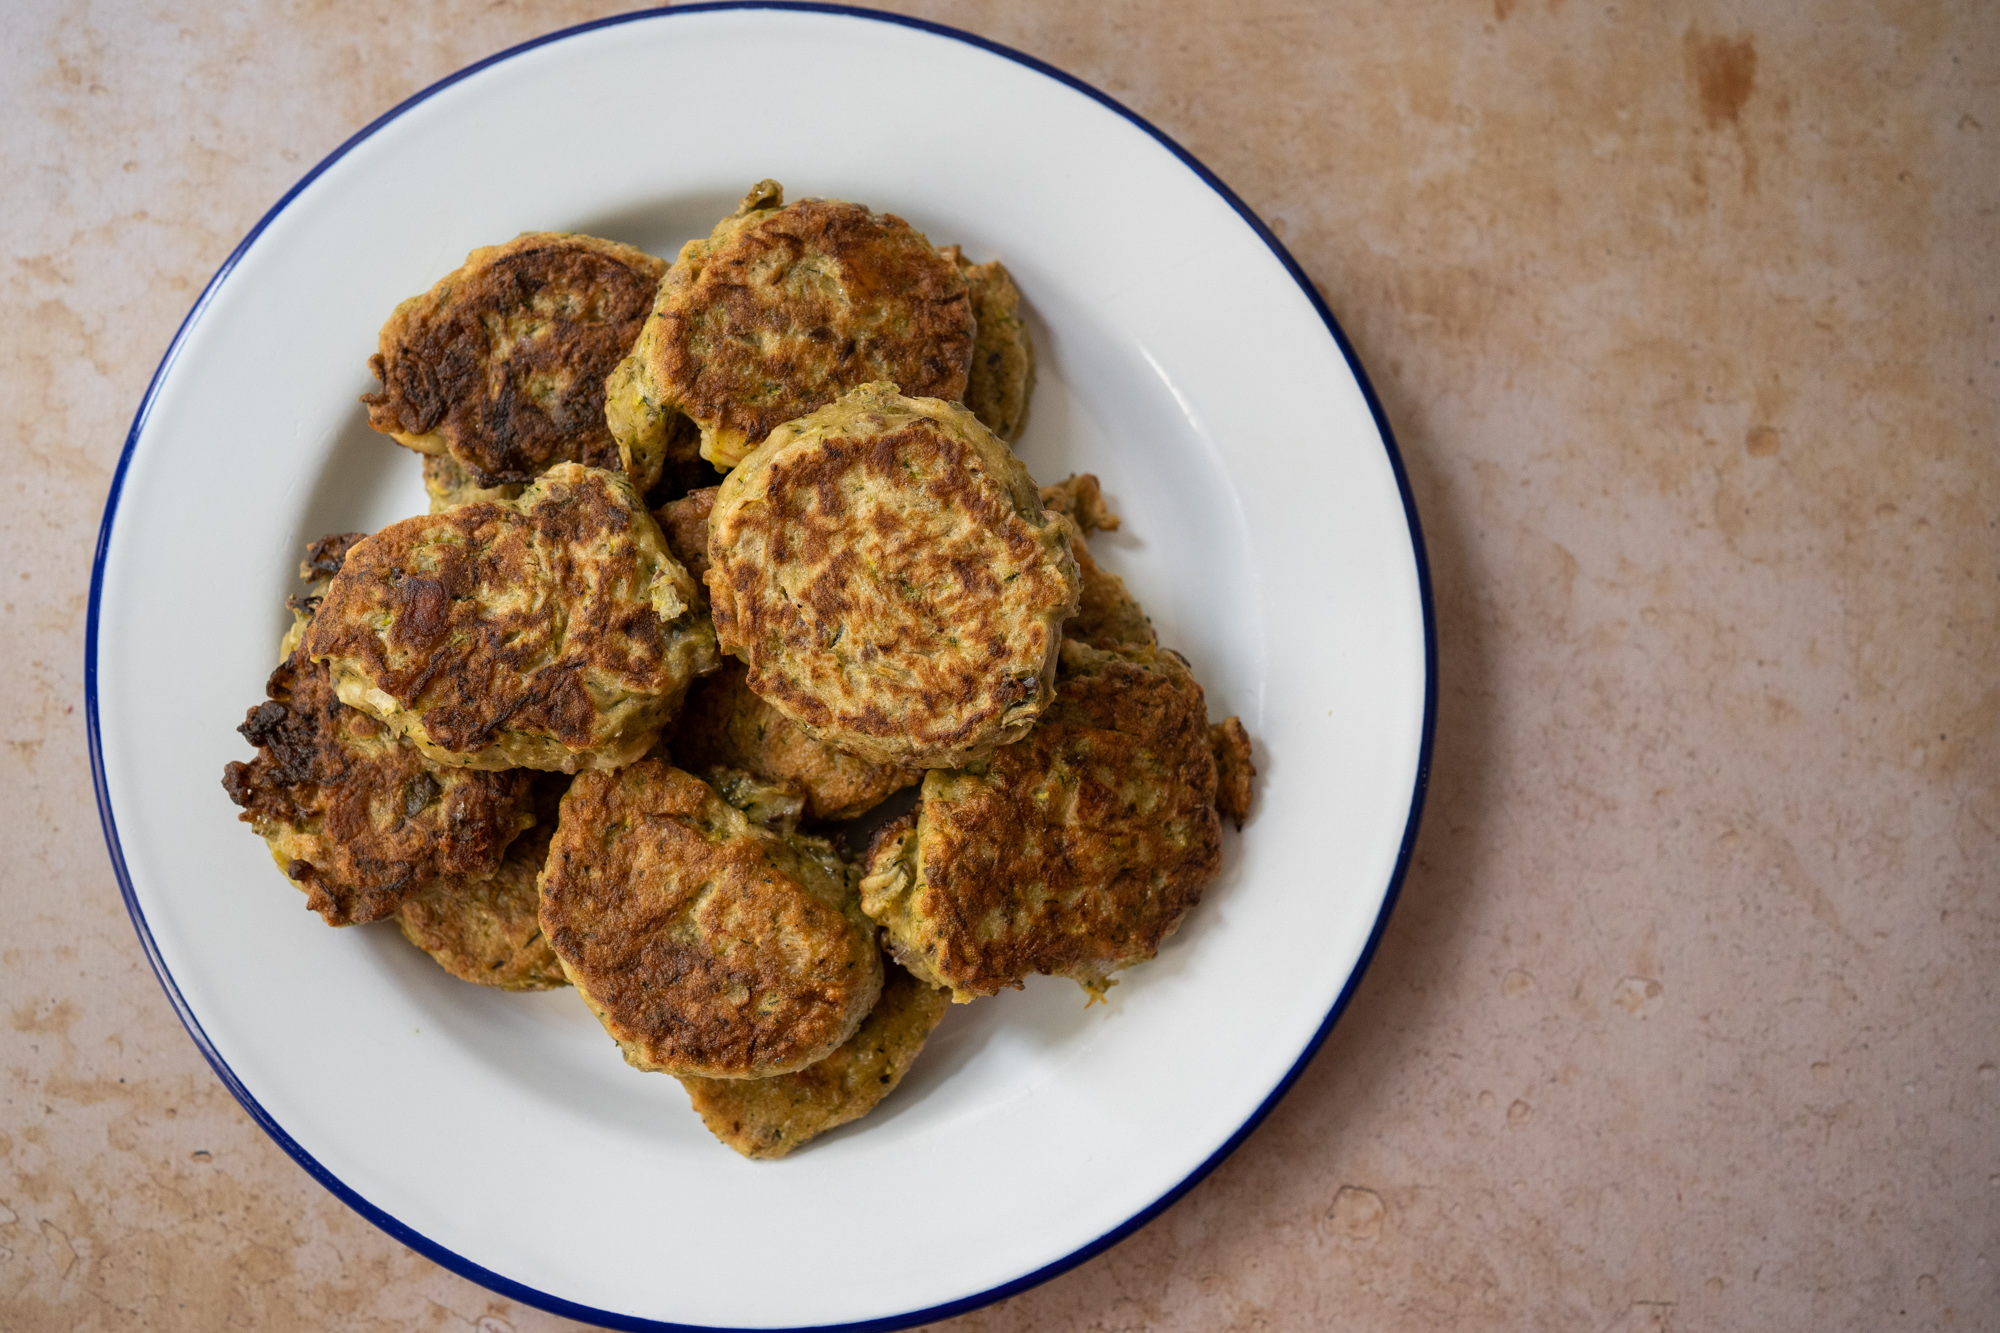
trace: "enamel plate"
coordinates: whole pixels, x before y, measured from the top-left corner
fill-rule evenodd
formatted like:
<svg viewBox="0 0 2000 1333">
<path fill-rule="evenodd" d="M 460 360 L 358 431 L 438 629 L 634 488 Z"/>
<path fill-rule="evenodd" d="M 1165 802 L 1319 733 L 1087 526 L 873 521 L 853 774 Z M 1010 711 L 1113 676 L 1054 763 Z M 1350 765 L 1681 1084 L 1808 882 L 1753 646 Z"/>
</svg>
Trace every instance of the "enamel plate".
<svg viewBox="0 0 2000 1333">
<path fill-rule="evenodd" d="M 1103 95 L 1039 63 L 958 32 L 866 12 L 802 6 L 701 6 L 613 19 L 529 44 L 444 81 L 368 127 L 287 195 L 230 258 L 181 328 L 141 407 L 114 481 L 96 559 L 88 654 L 90 720 L 103 822 L 135 924 L 189 1030 L 233 1093 L 300 1165 L 394 1237 L 501 1294 L 616 1328 L 900 1327 L 1017 1292 L 1098 1252 L 1167 1206 L 1247 1134 L 1312 1054 L 1360 976 L 1406 865 L 1422 795 L 1435 693 L 1429 598 L 1416 518 L 1385 423 L 1338 329 L 1291 259 L 1239 201 L 1176 145 Z M 936 241 L 1005 261 L 1025 294 L 1041 367 L 1021 456 L 1040 481 L 1093 470 L 1126 524 L 1092 543 L 1206 685 L 1211 716 L 1242 715 L 1260 771 L 1249 825 L 1225 832 L 1225 871 L 1157 960 L 1126 973 L 1102 1006 L 1054 978 L 952 1011 L 902 1087 L 873 1114 L 776 1163 L 746 1162 L 710 1138 L 674 1080 L 631 1070 L 572 991 L 508 995 L 454 981 L 386 924 L 334 931 L 308 911 L 221 791 L 222 765 L 252 753 L 232 730 L 262 697 L 305 541 L 424 512 L 417 457 L 366 428 L 367 361 L 384 318 L 479 247 L 531 229 L 588 231 L 671 256 L 768 175 L 795 197 L 840 196 L 902 215 Z"/>
</svg>

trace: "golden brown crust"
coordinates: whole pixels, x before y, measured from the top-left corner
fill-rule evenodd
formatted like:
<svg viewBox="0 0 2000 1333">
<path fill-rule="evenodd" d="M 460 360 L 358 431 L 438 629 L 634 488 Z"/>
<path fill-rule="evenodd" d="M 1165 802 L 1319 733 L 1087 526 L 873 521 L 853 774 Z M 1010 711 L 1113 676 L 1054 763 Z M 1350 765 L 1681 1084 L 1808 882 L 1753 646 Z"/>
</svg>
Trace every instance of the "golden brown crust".
<svg viewBox="0 0 2000 1333">
<path fill-rule="evenodd" d="M 377 920 L 443 877 L 478 879 L 494 875 L 508 846 L 531 820 L 527 774 L 439 771 L 377 720 L 338 701 L 327 670 L 295 647 L 268 679 L 266 702 L 249 711 L 239 731 L 260 751 L 252 761 L 227 764 L 222 785 L 290 879 L 307 892 L 309 906 L 334 926 Z M 313 581 L 330 577 L 362 534 L 345 534 L 312 543 L 303 573 Z M 311 595 L 293 602 L 300 616 L 310 617 L 319 599 Z"/>
<path fill-rule="evenodd" d="M 569 984 L 540 924 L 538 880 L 556 825 L 552 810 L 511 844 L 496 874 L 484 881 L 447 876 L 403 901 L 396 915 L 403 935 L 454 977 L 476 984 L 514 991 L 535 991 Z M 553 782 L 558 798 L 567 778 L 536 774 L 537 806 L 543 805 L 540 788 Z"/>
<path fill-rule="evenodd" d="M 889 1095 L 905 1075 L 949 1005 L 949 993 L 922 983 L 893 963 L 886 967 L 881 997 L 856 1033 L 826 1058 L 793 1073 L 760 1079 L 681 1078 L 695 1110 L 719 1140 L 745 1157 L 768 1160 L 783 1157 L 820 1134 L 865 1115 Z"/>
<path fill-rule="evenodd" d="M 617 446 L 605 421 L 605 379 L 635 343 L 667 265 L 631 247 L 589 237 L 557 233 L 529 233 L 500 246 L 482 247 L 425 294 L 401 303 L 385 325 L 370 367 L 384 387 L 365 397 L 371 426 L 425 452 L 449 451 L 482 487 L 529 480 L 556 462 L 573 461 L 616 470 L 620 465 Z M 642 491 L 652 484 L 649 476 L 634 479 Z"/>
<path fill-rule="evenodd" d="M 1229 819 L 1240 830 L 1249 814 L 1252 781 L 1257 773 L 1252 759 L 1250 739 L 1239 718 L 1232 715 L 1210 728 L 1210 739 L 1217 766 L 1217 807 L 1219 814 Z"/>
<path fill-rule="evenodd" d="M 1064 974 L 1101 993 L 1111 972 L 1150 958 L 1196 903 L 1221 864 L 1215 769 L 1201 688 L 1174 654 L 1136 644 L 1105 652 L 1072 642 L 1064 644 L 1057 703 L 1025 741 L 1003 748 L 977 769 L 928 773 L 915 825 L 877 839 L 862 886 L 864 909 L 884 927 L 892 954 L 921 977 L 949 986 L 959 1002 L 1017 985 L 1030 973 Z"/>
<path fill-rule="evenodd" d="M 516 503 L 480 502 L 391 525 L 353 548 L 305 638 L 309 656 L 330 666 L 341 697 L 404 732 L 438 762 L 479 768 L 530 767 L 566 771 L 626 763 L 651 745 L 694 676 L 715 666 L 712 630 L 701 611 L 696 583 L 668 554 L 658 528 L 621 475 L 561 463 L 533 483 Z"/>
<path fill-rule="evenodd" d="M 749 687 L 818 739 L 877 763 L 935 768 L 965 763 L 1024 734 L 1048 703 L 1061 624 L 1077 607 L 1078 579 L 1065 528 L 1044 514 L 1032 480 L 1007 448 L 961 406 L 899 395 L 889 385 L 865 385 L 806 418 L 785 424 L 725 480 L 710 516 L 708 584 L 719 645 L 749 665 Z"/>
<path fill-rule="evenodd" d="M 664 280 L 628 369 L 618 371 L 614 423 L 622 439 L 649 439 L 676 410 L 702 427 L 702 455 L 729 468 L 756 447 L 777 425 L 817 409 L 852 387 L 874 381 L 894 382 L 911 395 L 957 400 L 966 392 L 976 325 L 966 284 L 956 268 L 901 218 L 842 201 L 809 199 L 785 206 L 776 183 L 764 182 L 707 238 L 686 245 Z"/>
<path fill-rule="evenodd" d="M 654 517 L 659 524 L 670 552 L 697 580 L 703 578 L 709 566 L 707 545 L 709 518 L 719 487 L 709 486 L 692 491 L 654 510 Z"/>
<path fill-rule="evenodd" d="M 1019 440 L 1025 427 L 1035 374 L 1032 338 L 1021 311 L 1022 297 L 1009 272 L 996 260 L 976 265 L 966 260 L 956 245 L 941 250 L 966 281 L 976 322 L 974 350 L 964 401 L 967 407 L 1000 438 L 1011 443 Z"/>
<path fill-rule="evenodd" d="M 921 778 L 921 771 L 873 763 L 818 741 L 747 687 L 746 668 L 733 660 L 692 687 L 668 743 L 677 764 L 700 773 L 714 766 L 742 769 L 768 782 L 797 782 L 807 795 L 807 818 L 817 821 L 853 819 Z"/>
<path fill-rule="evenodd" d="M 541 880 L 542 924 L 567 974 L 635 1067 L 703 1077 L 748 1078 L 791 1072 L 823 1058 L 852 1035 L 878 997 L 883 973 L 871 927 L 855 902 L 851 871 L 822 840 L 779 834 L 753 824 L 704 782 L 659 760 L 648 758 L 614 773 L 581 773 L 563 799 L 560 824 Z"/>
</svg>

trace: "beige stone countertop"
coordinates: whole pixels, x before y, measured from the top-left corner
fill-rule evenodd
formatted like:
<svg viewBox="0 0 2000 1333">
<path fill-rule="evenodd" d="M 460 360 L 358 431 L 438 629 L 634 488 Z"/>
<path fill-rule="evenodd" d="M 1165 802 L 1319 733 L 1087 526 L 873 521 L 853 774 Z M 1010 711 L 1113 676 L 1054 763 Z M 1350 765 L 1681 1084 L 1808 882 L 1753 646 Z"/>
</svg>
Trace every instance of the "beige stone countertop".
<svg viewBox="0 0 2000 1333">
<path fill-rule="evenodd" d="M 944 1326 L 956 1330 L 1890 1329 L 2000 1327 L 2000 372 L 2000 27 L 1989 7 L 1929 0 L 1635 4 L 1628 0 L 1248 0 L 1160 5 L 924 1 L 898 7 L 1017 46 L 1110 92 L 1191 149 L 1270 223 L 1326 295 L 1370 372 L 1402 447 L 1430 548 L 1443 664 L 1434 776 L 1415 863 L 1378 955 L 1349 1011 L 1286 1100 L 1224 1165 L 1140 1233 L 1057 1280 Z M 588 2 L 18 0 L 0 8 L 0 441 L 13 508 L 0 531 L 0 654 L 13 680 L 0 730 L 0 1329 L 552 1330 L 576 1325 L 488 1293 L 410 1252 L 334 1200 L 250 1123 L 187 1038 L 147 965 L 114 883 L 92 802 L 81 676 L 89 568 L 110 474 L 147 381 L 194 296 L 249 227 L 315 161 L 400 98 L 481 55 L 612 8 Z"/>
</svg>

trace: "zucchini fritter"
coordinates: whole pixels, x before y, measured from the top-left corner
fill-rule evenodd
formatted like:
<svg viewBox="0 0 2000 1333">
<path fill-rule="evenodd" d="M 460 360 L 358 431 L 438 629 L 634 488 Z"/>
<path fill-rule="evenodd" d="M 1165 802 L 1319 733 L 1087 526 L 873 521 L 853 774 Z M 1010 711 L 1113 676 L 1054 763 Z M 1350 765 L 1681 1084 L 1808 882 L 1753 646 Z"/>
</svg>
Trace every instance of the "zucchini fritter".
<svg viewBox="0 0 2000 1333">
<path fill-rule="evenodd" d="M 479 502 L 393 524 L 355 546 L 328 591 L 304 643 L 311 658 L 328 664 L 341 699 L 383 720 L 445 766 L 491 769 L 518 767 L 565 771 L 617 767 L 647 751 L 695 676 L 716 666 L 715 640 L 694 580 L 667 551 L 658 527 L 624 476 L 565 462 L 536 479 L 515 502 Z"/>
<path fill-rule="evenodd" d="M 807 793 L 806 818 L 817 821 L 853 819 L 877 805 L 889 795 L 920 780 L 922 771 L 871 762 L 816 740 L 784 714 L 750 690 L 742 664 L 728 661 L 721 670 L 693 685 L 668 743 L 676 763 L 698 773 L 716 765 L 744 770 L 767 782 L 795 782 Z"/>
<path fill-rule="evenodd" d="M 618 448 L 605 419 L 605 380 L 636 341 L 667 265 L 630 246 L 572 233 L 527 233 L 506 244 L 479 248 L 427 292 L 400 303 L 380 333 L 378 353 L 368 362 L 383 388 L 364 397 L 372 427 L 425 454 L 450 453 L 481 488 L 525 482 L 560 461 L 618 469 Z M 631 477 L 642 494 L 658 475 L 658 467 Z"/>
<path fill-rule="evenodd" d="M 333 926 L 379 920 L 442 878 L 477 880 L 493 877 L 508 846 L 533 820 L 527 774 L 438 770 L 378 720 L 338 700 L 326 666 L 312 662 L 298 645 L 297 625 L 286 637 L 290 648 L 267 682 L 268 701 L 250 710 L 239 730 L 260 752 L 254 760 L 226 765 L 223 787 L 256 832 L 265 839 L 279 868 L 308 895 L 308 905 Z M 361 533 L 313 542 L 302 576 L 315 583 L 333 574 Z M 292 599 L 300 625 L 311 619 L 318 596 Z"/>
<path fill-rule="evenodd" d="M 1025 734 L 1049 703 L 1061 625 L 1077 609 L 1079 581 L 1066 527 L 1045 513 L 1032 478 L 1003 443 L 959 405 L 901 395 L 889 384 L 869 384 L 777 430 L 723 482 L 709 518 L 709 589 L 719 646 L 748 664 L 748 686 L 816 738 L 881 765 L 941 768 L 966 764 Z"/>
<path fill-rule="evenodd" d="M 1021 295 L 1010 274 L 998 260 L 976 265 L 965 259 L 957 246 L 948 246 L 940 252 L 955 265 L 967 284 L 976 322 L 973 358 L 963 403 L 998 436 L 1011 444 L 1019 440 L 1024 430 L 1036 372 L 1031 335 L 1021 312 Z"/>
<path fill-rule="evenodd" d="M 912 395 L 959 400 L 967 390 L 976 323 L 965 280 L 954 265 L 903 219 L 844 201 L 809 199 L 785 206 L 781 186 L 767 179 L 705 238 L 687 243 L 668 272 L 631 357 L 615 371 L 608 392 L 609 419 L 628 465 L 663 452 L 677 414 L 700 426 L 700 454 L 723 469 L 735 466 L 779 424 L 820 408 L 848 389 L 872 381 L 893 382 Z"/>
<path fill-rule="evenodd" d="M 798 1070 L 832 1053 L 857 1030 L 882 989 L 882 965 L 872 925 L 859 909 L 852 870 L 826 841 L 763 827 L 729 804 L 707 783 L 660 760 L 647 758 L 617 771 L 580 773 L 562 801 L 560 821 L 541 880 L 541 920 L 564 970 L 635 1068 L 719 1078 L 759 1078 Z"/>
<path fill-rule="evenodd" d="M 448 876 L 404 900 L 396 916 L 403 935 L 453 976 L 472 983 L 515 991 L 544 990 L 569 984 L 540 926 L 538 880 L 556 827 L 558 802 L 569 781 L 560 774 L 536 774 L 533 778 L 535 825 L 511 843 L 497 873 L 485 881 Z"/>
<path fill-rule="evenodd" d="M 863 908 L 884 928 L 890 953 L 920 978 L 949 988 L 958 1003 L 1020 984 L 1030 972 L 1068 976 L 1100 996 L 1114 971 L 1150 958 L 1196 903 L 1221 866 L 1215 766 L 1202 691 L 1177 655 L 1142 644 L 1102 650 L 1066 641 L 1055 704 L 1029 736 L 972 768 L 927 773 L 917 813 L 877 835 L 862 884 Z"/>
<path fill-rule="evenodd" d="M 895 1089 L 948 1007 L 949 993 L 916 980 L 905 968 L 888 964 L 879 1000 L 854 1035 L 827 1057 L 797 1072 L 760 1079 L 680 1078 L 695 1110 L 718 1139 L 743 1156 L 755 1159 L 779 1159 L 819 1135 L 869 1113 Z"/>
</svg>

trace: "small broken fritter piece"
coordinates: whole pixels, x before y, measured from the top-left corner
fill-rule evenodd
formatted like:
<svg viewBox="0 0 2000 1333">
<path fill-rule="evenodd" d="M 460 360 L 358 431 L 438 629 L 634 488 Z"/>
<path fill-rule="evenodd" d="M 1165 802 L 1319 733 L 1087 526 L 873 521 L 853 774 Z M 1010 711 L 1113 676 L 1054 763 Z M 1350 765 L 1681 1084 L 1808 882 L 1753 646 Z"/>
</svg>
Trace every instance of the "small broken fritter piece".
<svg viewBox="0 0 2000 1333">
<path fill-rule="evenodd" d="M 1086 472 L 1040 488 L 1044 507 L 1073 526 L 1071 548 L 1078 566 L 1081 586 L 1078 612 L 1064 625 L 1064 637 L 1100 648 L 1123 643 L 1154 644 L 1158 639 L 1148 616 L 1127 589 L 1121 577 L 1097 565 L 1084 538 L 1096 531 L 1118 531 L 1122 520 L 1105 505 L 1097 477 Z"/>
<path fill-rule="evenodd" d="M 540 924 L 538 880 L 557 824 L 557 805 L 569 779 L 560 774 L 535 774 L 533 780 L 536 823 L 511 844 L 496 874 L 485 881 L 446 876 L 403 901 L 396 916 L 403 935 L 453 976 L 472 983 L 512 991 L 545 990 L 569 984 Z"/>
<path fill-rule="evenodd" d="M 760 827 L 700 779 L 657 759 L 645 759 L 614 772 L 580 773 L 562 800 L 560 821 L 541 880 L 541 923 L 567 975 L 634 1067 L 679 1075 L 742 1079 L 789 1073 L 823 1059 L 854 1034 L 879 996 L 883 970 L 871 923 L 859 911 L 852 870 L 825 840 Z"/>
<path fill-rule="evenodd" d="M 915 817 L 877 836 L 862 883 L 863 909 L 883 927 L 891 955 L 922 979 L 949 988 L 958 1003 L 1018 985 L 1032 972 L 1068 976 L 1100 996 L 1113 972 L 1150 958 L 1195 905 L 1221 865 L 1215 765 L 1202 691 L 1176 654 L 1141 644 L 1102 650 L 1066 641 L 1055 704 L 1028 737 L 968 769 L 927 773 Z"/>
<path fill-rule="evenodd" d="M 902 967 L 887 964 L 881 996 L 857 1032 L 829 1056 L 797 1072 L 760 1079 L 680 1078 L 695 1110 L 718 1140 L 752 1160 L 784 1157 L 814 1137 L 868 1114 L 897 1087 L 948 1007 L 949 993 L 919 981 Z"/>
<path fill-rule="evenodd" d="M 1120 517 L 1109 509 L 1103 498 L 1100 482 L 1094 473 L 1080 473 L 1040 488 L 1040 495 L 1045 508 L 1052 513 L 1060 513 L 1071 519 L 1086 537 L 1098 531 L 1118 531 L 1122 525 Z"/>
<path fill-rule="evenodd" d="M 422 459 L 423 482 L 429 501 L 429 513 L 436 514 L 463 504 L 487 501 L 512 501 L 517 499 L 524 488 L 524 484 L 510 483 L 488 488 L 479 486 L 465 467 L 449 454 L 423 454 Z"/>
<path fill-rule="evenodd" d="M 1044 512 L 1033 480 L 1005 444 L 960 405 L 899 394 L 892 385 L 870 383 L 807 416 L 782 425 L 722 483 L 710 515 L 708 588 L 719 646 L 748 665 L 748 686 L 816 739 L 878 764 L 938 768 L 967 763 L 1024 735 L 1049 703 L 1062 623 L 1076 611 L 1080 586 L 1067 528 Z"/>
<path fill-rule="evenodd" d="M 291 600 L 298 622 L 286 638 L 294 645 L 266 683 L 267 701 L 249 711 L 239 731 L 260 751 L 252 761 L 226 764 L 222 785 L 290 880 L 307 893 L 309 906 L 333 926 L 372 921 L 391 915 L 405 899 L 444 878 L 475 880 L 494 876 L 508 847 L 533 820 L 527 774 L 439 771 L 380 721 L 339 701 L 326 667 L 310 661 L 297 644 L 297 626 L 309 623 L 320 600 L 312 594 Z M 302 574 L 315 584 L 333 575 L 360 534 L 345 534 L 312 543 Z"/>
<path fill-rule="evenodd" d="M 1231 715 L 1210 728 L 1210 739 L 1217 766 L 1217 810 L 1240 830 L 1248 816 L 1251 798 L 1251 787 L 1256 771 L 1251 755 L 1251 742 L 1238 716 Z"/>
<path fill-rule="evenodd" d="M 720 486 L 710 486 L 691 491 L 653 511 L 669 550 L 698 581 L 704 577 L 709 566 L 707 545 L 709 517 Z"/>
<path fill-rule="evenodd" d="M 884 380 L 912 395 L 960 400 L 969 380 L 976 325 L 966 281 L 923 235 L 900 218 L 840 200 L 807 199 L 785 206 L 779 184 L 764 180 L 707 237 L 687 243 L 664 279 L 637 345 L 608 385 L 608 416 L 627 461 L 663 453 L 677 414 L 700 426 L 700 454 L 724 471 L 737 465 L 779 424 L 816 410 L 857 385 Z"/>
<path fill-rule="evenodd" d="M 717 665 L 713 629 L 701 605 L 699 586 L 668 552 L 659 529 L 624 476 L 563 462 L 529 485 L 517 502 L 478 502 L 391 525 L 354 547 L 329 588 L 303 644 L 313 660 L 327 663 L 340 698 L 382 720 L 443 766 L 494 769 L 521 767 L 555 771 L 618 767 L 651 747 L 693 678 Z"/>
<path fill-rule="evenodd" d="M 356 532 L 326 535 L 308 544 L 306 558 L 298 568 L 298 577 L 308 585 L 305 593 L 288 595 L 285 606 L 293 613 L 294 620 L 281 639 L 278 658 L 281 664 L 287 661 L 298 646 L 334 574 L 338 572 L 349 550 L 370 534 Z"/>
<path fill-rule="evenodd" d="M 629 246 L 582 235 L 543 232 L 472 251 L 464 264 L 423 294 L 401 303 L 381 331 L 378 353 L 368 362 L 383 388 L 364 397 L 371 426 L 415 450 L 454 457 L 478 488 L 526 482 L 556 463 L 569 461 L 612 470 L 620 467 L 618 447 L 606 422 L 605 380 L 636 342 L 666 268 L 664 261 Z M 645 493 L 658 475 L 658 469 L 631 477 L 637 490 Z"/>
<path fill-rule="evenodd" d="M 700 773 L 716 765 L 744 770 L 766 781 L 798 783 L 807 795 L 806 817 L 814 821 L 855 819 L 894 792 L 919 781 L 922 771 L 873 763 L 817 740 L 748 687 L 746 668 L 733 660 L 692 687 L 668 743 L 677 764 Z"/>
<path fill-rule="evenodd" d="M 1019 440 L 1024 430 L 1036 372 L 1032 339 L 1021 309 L 1022 297 L 1008 270 L 997 260 L 975 265 L 966 260 L 957 246 L 947 246 L 939 252 L 956 266 L 967 285 L 976 324 L 973 357 L 963 403 L 1000 438 L 1011 444 Z"/>
</svg>

